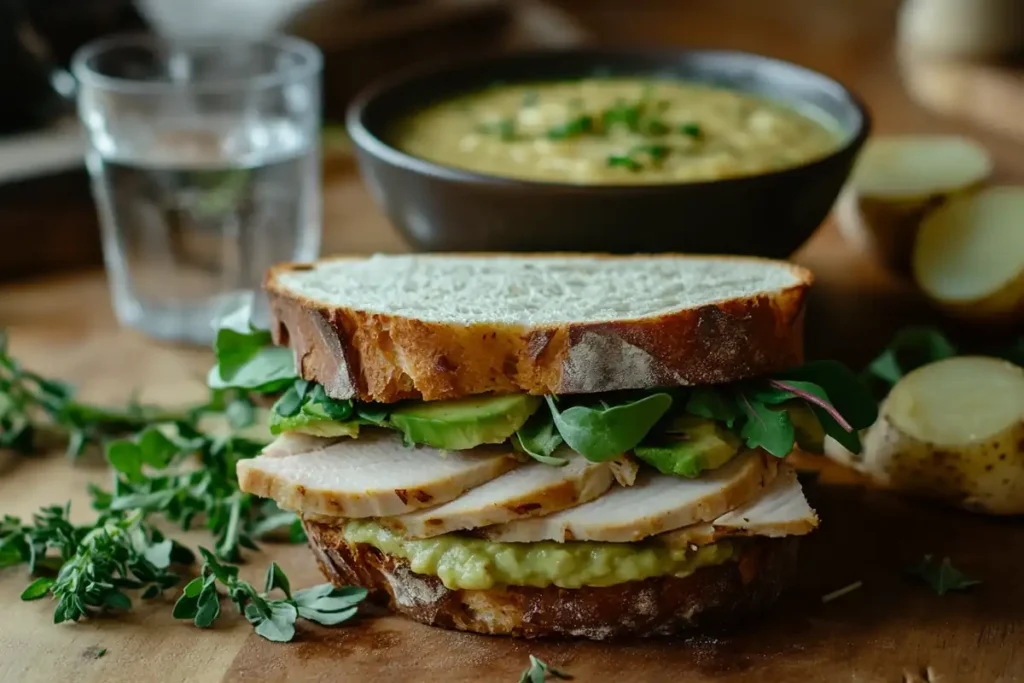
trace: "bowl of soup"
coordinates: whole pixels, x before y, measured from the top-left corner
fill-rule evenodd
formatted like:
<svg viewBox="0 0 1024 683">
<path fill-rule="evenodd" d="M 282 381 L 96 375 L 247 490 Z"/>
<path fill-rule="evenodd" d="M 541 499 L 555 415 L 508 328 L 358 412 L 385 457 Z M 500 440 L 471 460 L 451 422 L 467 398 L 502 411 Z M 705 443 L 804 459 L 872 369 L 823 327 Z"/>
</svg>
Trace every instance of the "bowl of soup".
<svg viewBox="0 0 1024 683">
<path fill-rule="evenodd" d="M 826 218 L 870 129 L 869 116 L 857 97 L 832 78 L 797 65 L 748 53 L 705 50 L 658 52 L 630 50 L 575 50 L 520 53 L 411 71 L 374 86 L 354 101 L 346 120 L 366 185 L 407 240 L 421 250 L 472 251 L 480 250 L 732 253 L 784 257 L 796 250 Z"/>
</svg>

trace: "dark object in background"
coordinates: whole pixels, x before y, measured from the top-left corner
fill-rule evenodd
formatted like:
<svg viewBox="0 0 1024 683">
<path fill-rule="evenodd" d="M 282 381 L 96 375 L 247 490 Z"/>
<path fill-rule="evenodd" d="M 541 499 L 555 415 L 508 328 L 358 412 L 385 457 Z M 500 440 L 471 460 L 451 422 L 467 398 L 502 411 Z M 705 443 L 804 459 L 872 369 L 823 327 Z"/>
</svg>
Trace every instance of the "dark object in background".
<svg viewBox="0 0 1024 683">
<path fill-rule="evenodd" d="M 350 0 L 346 2 L 317 2 L 300 11 L 286 22 L 282 30 L 314 42 L 324 53 L 323 103 L 325 120 L 342 121 L 347 107 L 358 92 L 371 83 L 404 68 L 439 58 L 467 58 L 492 51 L 505 40 L 511 25 L 513 3 L 506 0 Z"/>
<path fill-rule="evenodd" d="M 44 126 L 66 109 L 66 104 L 63 99 L 53 88 L 50 81 L 53 66 L 45 44 L 32 27 L 18 0 L 0 0 L 0 99 L 0 135 Z"/>
<path fill-rule="evenodd" d="M 43 127 L 62 114 L 73 112 L 73 106 L 53 87 L 52 80 L 55 71 L 66 66 L 72 53 L 81 45 L 98 36 L 112 32 L 139 28 L 144 25 L 130 0 L 0 0 L 0 112 L 0 134 L 8 134 Z"/>
<path fill-rule="evenodd" d="M 577 50 L 521 53 L 424 69 L 386 81 L 358 98 L 346 119 L 366 184 L 407 240 L 419 249 L 431 251 L 537 251 L 680 252 L 748 254 L 779 258 L 789 256 L 811 236 L 828 214 L 870 129 L 869 115 L 858 99 L 838 82 L 804 67 L 753 54 L 724 51 Z M 670 75 L 769 96 L 783 102 L 807 102 L 821 109 L 839 124 L 846 139 L 841 147 L 827 157 L 789 169 L 727 180 L 659 185 L 595 186 L 537 182 L 487 176 L 443 166 L 412 157 L 386 144 L 388 131 L 397 120 L 431 102 L 496 83 L 582 78 L 597 72 L 623 76 Z"/>
</svg>

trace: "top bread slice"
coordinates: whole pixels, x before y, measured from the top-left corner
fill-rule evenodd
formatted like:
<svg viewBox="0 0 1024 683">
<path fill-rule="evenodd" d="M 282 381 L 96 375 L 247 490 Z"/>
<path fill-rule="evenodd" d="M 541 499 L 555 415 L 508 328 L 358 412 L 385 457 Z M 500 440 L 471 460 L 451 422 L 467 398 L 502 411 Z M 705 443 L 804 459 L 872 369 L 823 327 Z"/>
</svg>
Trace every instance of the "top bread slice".
<svg viewBox="0 0 1024 683">
<path fill-rule="evenodd" d="M 301 377 L 321 383 L 331 397 L 388 403 L 409 398 L 440 400 L 490 393 L 570 394 L 731 382 L 783 370 L 801 363 L 804 302 L 812 277 L 808 270 L 783 262 L 752 258 L 667 255 L 624 256 L 549 254 L 423 254 L 332 258 L 309 264 L 282 264 L 271 269 L 266 277 L 275 343 L 292 347 Z"/>
</svg>

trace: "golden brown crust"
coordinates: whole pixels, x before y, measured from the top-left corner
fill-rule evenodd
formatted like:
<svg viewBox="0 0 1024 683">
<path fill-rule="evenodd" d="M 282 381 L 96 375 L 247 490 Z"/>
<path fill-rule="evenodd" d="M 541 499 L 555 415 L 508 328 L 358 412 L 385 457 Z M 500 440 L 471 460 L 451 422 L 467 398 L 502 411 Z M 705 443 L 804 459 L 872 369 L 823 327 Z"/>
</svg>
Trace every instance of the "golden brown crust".
<svg viewBox="0 0 1024 683">
<path fill-rule="evenodd" d="M 702 568 L 685 578 L 659 577 L 604 587 L 585 587 L 577 589 L 519 587 L 485 590 L 448 590 L 437 578 L 412 572 L 405 560 L 388 555 L 369 545 L 347 543 L 333 525 L 307 520 L 303 521 L 322 572 L 335 585 L 358 585 L 370 589 L 372 597 L 398 613 L 428 625 L 494 635 L 509 635 L 526 638 L 568 636 L 598 639 L 670 635 L 693 629 L 733 624 L 771 605 L 795 577 L 798 538 L 745 540 L 738 560 Z"/>
<path fill-rule="evenodd" d="M 387 403 L 410 398 L 441 400 L 486 393 L 566 394 L 731 382 L 783 370 L 802 363 L 804 303 L 812 277 L 808 270 L 786 263 L 800 282 L 776 293 L 712 304 L 659 316 L 633 320 L 538 326 L 433 323 L 339 307 L 322 306 L 278 284 L 279 273 L 312 267 L 307 264 L 281 264 L 268 272 L 265 284 L 273 318 L 272 330 L 276 344 L 292 346 L 301 377 L 322 383 L 330 396 Z"/>
</svg>

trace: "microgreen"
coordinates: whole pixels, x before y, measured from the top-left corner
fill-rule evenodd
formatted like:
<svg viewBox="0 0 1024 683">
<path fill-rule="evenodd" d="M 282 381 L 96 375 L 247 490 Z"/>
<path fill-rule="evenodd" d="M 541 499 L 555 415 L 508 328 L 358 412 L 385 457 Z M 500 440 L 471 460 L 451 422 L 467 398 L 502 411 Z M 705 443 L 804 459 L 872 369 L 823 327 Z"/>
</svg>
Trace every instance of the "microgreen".
<svg viewBox="0 0 1024 683">
<path fill-rule="evenodd" d="M 602 462 L 622 455 L 636 446 L 669 409 L 672 404 L 671 395 L 664 393 L 655 393 L 639 399 L 628 401 L 612 406 L 601 404 L 589 406 L 579 405 L 560 411 L 553 398 L 545 396 L 555 425 L 562 439 L 574 450 L 592 461 Z"/>
<path fill-rule="evenodd" d="M 539 462 L 554 466 L 563 466 L 567 464 L 568 459 L 551 455 L 564 442 L 556 427 L 550 411 L 539 410 L 516 432 L 516 442 L 523 451 Z"/>
<path fill-rule="evenodd" d="M 958 352 L 957 348 L 938 328 L 922 326 L 910 326 L 899 331 L 883 352 L 872 361 L 865 370 L 865 380 L 870 383 L 878 398 L 882 398 L 902 377 L 913 370 L 926 364 L 955 356 Z"/>
</svg>

